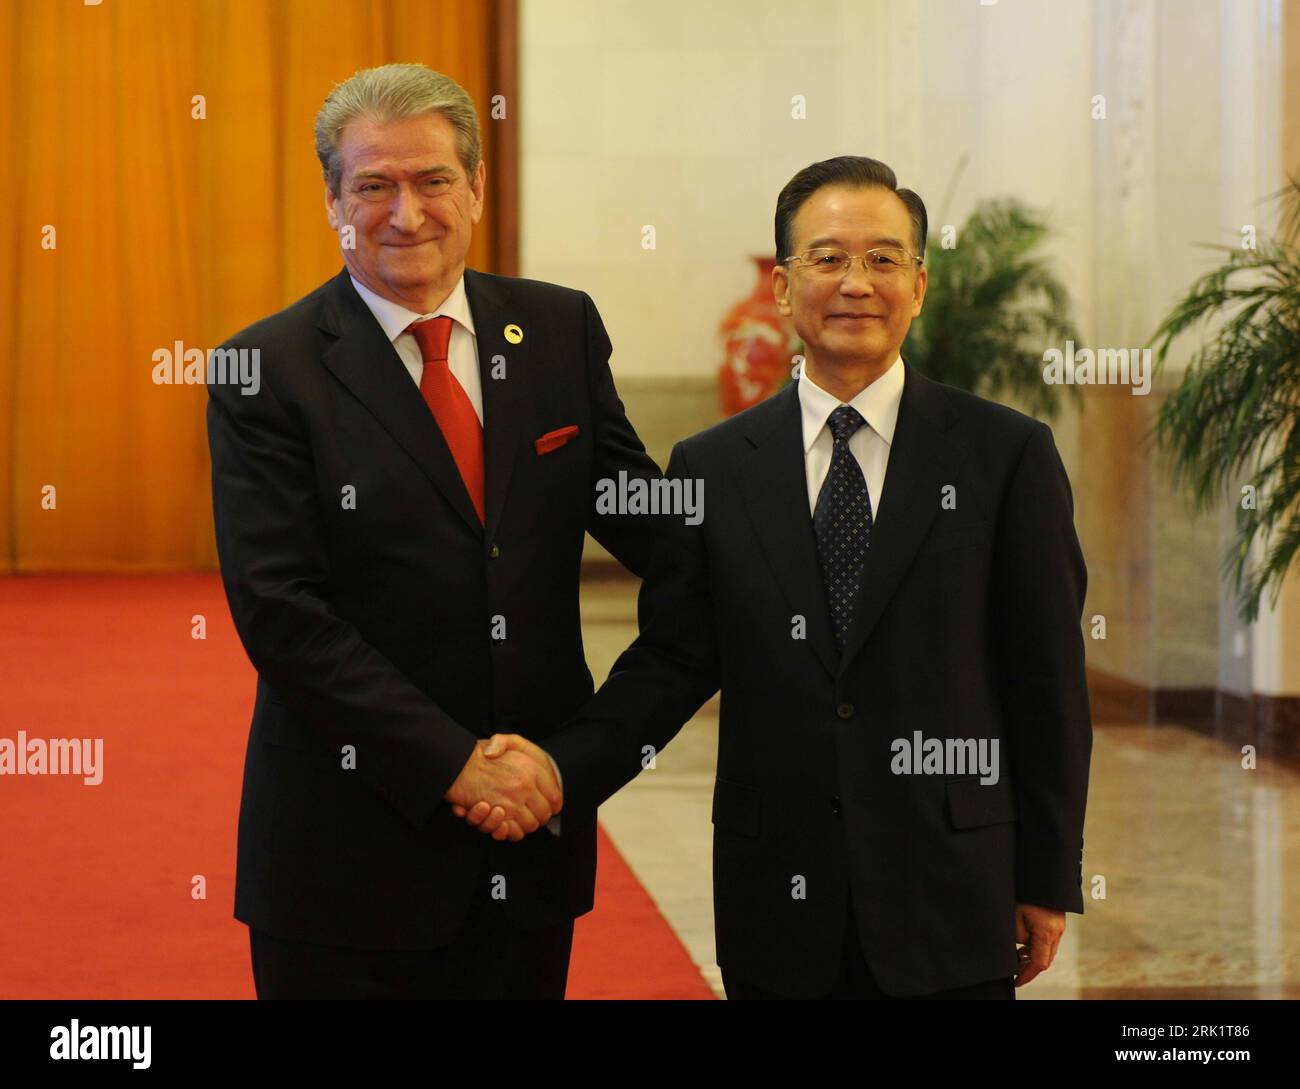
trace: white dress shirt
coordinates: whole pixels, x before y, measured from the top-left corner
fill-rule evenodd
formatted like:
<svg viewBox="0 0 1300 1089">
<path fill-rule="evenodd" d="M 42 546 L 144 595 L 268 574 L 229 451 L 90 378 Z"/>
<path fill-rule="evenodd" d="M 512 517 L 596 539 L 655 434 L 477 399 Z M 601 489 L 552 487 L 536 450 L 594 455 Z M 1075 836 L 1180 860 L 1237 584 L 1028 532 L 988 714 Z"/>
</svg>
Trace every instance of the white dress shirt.
<svg viewBox="0 0 1300 1089">
<path fill-rule="evenodd" d="M 405 331 L 413 322 L 439 316 L 449 316 L 454 320 L 448 347 L 448 365 L 452 374 L 463 388 L 475 410 L 481 425 L 483 421 L 481 382 L 475 330 L 462 275 L 453 289 L 433 313 L 419 314 L 377 295 L 352 277 L 352 283 L 387 335 L 418 388 L 424 367 L 421 351 L 414 335 Z"/>
<path fill-rule="evenodd" d="M 413 334 L 406 331 L 413 322 L 439 316 L 452 317 L 453 323 L 448 349 L 448 364 L 450 371 L 465 391 L 482 425 L 483 421 L 482 391 L 475 329 L 462 274 L 456 285 L 435 311 L 424 314 L 413 312 L 400 305 L 377 295 L 352 277 L 352 283 L 390 340 L 415 384 L 420 386 L 424 365 L 419 345 Z M 561 819 L 557 814 L 548 824 L 548 830 L 555 835 L 560 835 Z M 562 792 L 562 781 L 558 767 L 548 753 L 552 768 Z"/>
<path fill-rule="evenodd" d="M 871 503 L 873 521 L 877 516 L 881 502 L 890 448 L 892 443 L 905 380 L 904 367 L 899 355 L 885 372 L 848 402 L 867 422 L 849 438 L 849 448 L 863 472 Z M 835 442 L 828 425 L 829 415 L 843 403 L 819 386 L 804 372 L 798 384 L 798 393 L 801 409 L 806 475 L 810 513 L 815 513 L 816 502 L 829 471 Z"/>
</svg>

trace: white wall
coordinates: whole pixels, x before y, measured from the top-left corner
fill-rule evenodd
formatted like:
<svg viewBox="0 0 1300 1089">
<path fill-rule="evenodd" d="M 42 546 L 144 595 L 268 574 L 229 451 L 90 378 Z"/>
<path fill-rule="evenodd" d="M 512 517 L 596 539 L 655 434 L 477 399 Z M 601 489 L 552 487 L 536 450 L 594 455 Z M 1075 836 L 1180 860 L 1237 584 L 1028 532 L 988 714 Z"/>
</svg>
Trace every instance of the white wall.
<svg viewBox="0 0 1300 1089">
<path fill-rule="evenodd" d="M 1011 195 L 1047 210 L 1056 234 L 1049 250 L 1072 295 L 1081 336 L 1091 346 L 1132 347 L 1147 343 L 1163 315 L 1197 276 L 1222 259 L 1198 243 L 1238 244 L 1243 223 L 1269 233 L 1276 217 L 1260 198 L 1281 185 L 1277 0 L 714 0 L 521 0 L 521 274 L 585 289 L 596 299 L 614 344 L 615 378 L 632 396 L 658 450 L 710 421 L 707 386 L 721 360 L 717 321 L 755 282 L 749 255 L 773 253 L 772 213 L 780 187 L 809 162 L 851 152 L 883 159 L 928 203 L 933 246 L 943 223 L 960 224 L 978 199 Z M 1117 587 L 1139 635 L 1115 672 L 1147 684 L 1300 691 L 1300 665 L 1283 666 L 1290 646 L 1271 615 L 1257 626 L 1244 659 L 1235 652 L 1237 623 L 1223 608 L 1209 531 L 1175 503 L 1127 512 L 1135 549 L 1093 547 L 1089 567 Z M 1092 457 L 1111 465 L 1076 498 L 1082 534 L 1116 516 L 1113 472 L 1142 475 L 1144 504 L 1171 487 L 1144 452 L 1100 449 L 1101 440 L 1072 413 L 1055 423 L 1057 442 L 1073 481 Z M 1187 342 L 1176 345 L 1170 369 L 1175 376 L 1190 354 Z M 946 198 L 962 156 L 971 157 L 949 204 Z M 1092 97 L 1106 95 L 1106 120 L 1092 119 Z M 807 119 L 790 117 L 794 95 L 806 96 Z M 643 225 L 657 229 L 657 249 L 641 248 Z M 1154 571 L 1154 607 L 1142 597 Z M 1299 642 L 1294 604 L 1286 627 Z"/>
<path fill-rule="evenodd" d="M 744 0 L 666 0 L 653 4 L 603 0 L 523 0 L 521 7 L 521 274 L 582 287 L 595 297 L 616 346 L 616 375 L 712 374 L 721 358 L 715 329 L 725 309 L 753 285 L 747 255 L 773 251 L 772 220 L 777 192 L 799 168 L 820 159 L 851 152 L 881 158 L 928 202 L 934 234 L 943 220 L 943 199 L 962 154 L 972 156 L 946 218 L 958 224 L 979 197 L 1012 193 L 1050 209 L 1063 234 L 1057 248 L 1085 318 L 1091 310 L 1091 258 L 1092 0 L 1004 0 L 987 7 L 973 1 L 824 0 L 797 4 Z M 657 250 L 641 249 L 641 227 L 656 227 Z M 790 117 L 794 95 L 806 96 L 807 120 Z"/>
</svg>

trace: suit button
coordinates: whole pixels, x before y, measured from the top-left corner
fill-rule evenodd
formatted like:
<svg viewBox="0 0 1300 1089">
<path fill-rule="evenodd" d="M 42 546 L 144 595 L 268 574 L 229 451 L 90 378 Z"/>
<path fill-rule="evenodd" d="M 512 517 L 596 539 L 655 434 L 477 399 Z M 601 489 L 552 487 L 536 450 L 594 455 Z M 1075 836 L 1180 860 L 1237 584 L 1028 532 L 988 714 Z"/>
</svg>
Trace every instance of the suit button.
<svg viewBox="0 0 1300 1089">
<path fill-rule="evenodd" d="M 493 543 L 489 550 L 489 557 L 494 559 L 499 557 L 500 553 L 500 550 L 497 544 Z"/>
<path fill-rule="evenodd" d="M 841 800 L 839 796 L 833 796 L 830 800 L 832 813 L 838 816 L 840 815 L 842 811 Z"/>
<path fill-rule="evenodd" d="M 853 716 L 854 712 L 854 706 L 849 703 L 842 703 L 837 706 L 837 713 L 840 718 L 847 719 Z"/>
</svg>

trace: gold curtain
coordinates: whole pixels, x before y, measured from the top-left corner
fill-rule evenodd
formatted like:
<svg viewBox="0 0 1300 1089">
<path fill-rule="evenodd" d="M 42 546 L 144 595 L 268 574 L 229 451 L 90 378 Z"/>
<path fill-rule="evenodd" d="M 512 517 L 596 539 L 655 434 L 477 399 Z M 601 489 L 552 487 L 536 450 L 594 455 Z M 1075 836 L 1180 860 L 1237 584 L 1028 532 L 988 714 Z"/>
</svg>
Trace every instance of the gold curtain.
<svg viewBox="0 0 1300 1089">
<path fill-rule="evenodd" d="M 490 120 L 495 4 L 490 0 L 101 0 L 0 0 L 0 138 L 7 153 L 0 172 L 0 378 L 0 572 L 177 570 L 215 567 L 203 386 L 153 384 L 154 351 L 213 347 L 238 329 L 291 303 L 342 268 L 336 237 L 328 227 L 312 129 L 315 113 L 331 87 L 360 68 L 396 61 L 420 61 L 463 84 L 479 108 L 488 172 L 487 206 L 467 262 L 492 270 L 495 124 Z M 196 96 L 202 96 L 205 118 L 194 118 Z"/>
</svg>

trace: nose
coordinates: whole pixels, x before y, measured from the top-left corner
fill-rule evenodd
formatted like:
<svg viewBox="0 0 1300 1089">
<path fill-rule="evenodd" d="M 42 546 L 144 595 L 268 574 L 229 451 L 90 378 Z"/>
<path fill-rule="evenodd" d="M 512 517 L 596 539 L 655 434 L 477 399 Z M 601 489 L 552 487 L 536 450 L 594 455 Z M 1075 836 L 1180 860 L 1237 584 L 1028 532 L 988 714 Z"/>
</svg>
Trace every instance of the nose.
<svg viewBox="0 0 1300 1089">
<path fill-rule="evenodd" d="M 854 297 L 874 295 L 874 286 L 871 275 L 866 271 L 865 260 L 850 259 L 850 267 L 841 279 L 839 287 L 840 293 Z"/>
<path fill-rule="evenodd" d="M 415 233 L 422 224 L 424 216 L 419 198 L 406 184 L 399 184 L 390 214 L 390 225 L 404 233 Z"/>
</svg>

